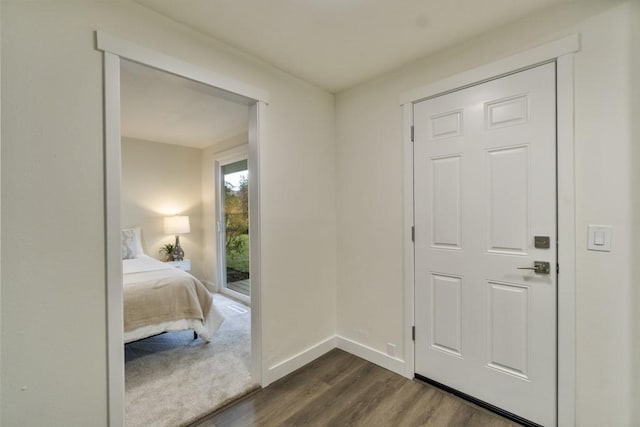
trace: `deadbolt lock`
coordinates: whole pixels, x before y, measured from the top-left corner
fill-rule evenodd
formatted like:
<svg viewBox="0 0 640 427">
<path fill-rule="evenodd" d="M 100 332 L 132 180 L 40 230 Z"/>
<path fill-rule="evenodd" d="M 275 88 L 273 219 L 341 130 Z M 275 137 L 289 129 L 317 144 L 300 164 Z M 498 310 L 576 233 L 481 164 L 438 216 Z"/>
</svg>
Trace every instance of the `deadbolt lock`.
<svg viewBox="0 0 640 427">
<path fill-rule="evenodd" d="M 549 249 L 550 247 L 550 237 L 548 236 L 534 236 L 534 247 L 540 249 Z"/>
</svg>

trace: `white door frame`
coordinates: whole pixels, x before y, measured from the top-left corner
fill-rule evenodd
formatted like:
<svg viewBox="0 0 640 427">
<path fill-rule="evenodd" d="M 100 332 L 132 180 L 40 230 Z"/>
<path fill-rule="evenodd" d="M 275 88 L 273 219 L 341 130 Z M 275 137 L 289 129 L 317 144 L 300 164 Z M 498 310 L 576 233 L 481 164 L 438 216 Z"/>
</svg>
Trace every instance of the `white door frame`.
<svg viewBox="0 0 640 427">
<path fill-rule="evenodd" d="M 428 85 L 405 92 L 399 97 L 403 112 L 403 159 L 404 173 L 403 180 L 404 212 L 403 216 L 404 228 L 403 244 L 404 250 L 404 326 L 405 376 L 413 379 L 415 372 L 414 343 L 412 336 L 412 329 L 414 325 L 414 248 L 411 229 L 414 225 L 413 156 L 412 127 L 413 123 L 413 105 L 418 102 L 478 84 L 549 62 L 556 61 L 557 119 L 557 203 L 558 251 L 558 262 L 560 269 L 558 276 L 558 337 L 557 380 L 558 388 L 557 417 L 559 426 L 574 426 L 576 421 L 576 362 L 575 251 L 574 130 L 574 54 L 580 51 L 579 35 L 572 35 Z"/>
<path fill-rule="evenodd" d="M 219 291 L 250 305 L 250 297 L 232 290 L 226 287 L 226 258 L 225 241 L 222 237 L 222 234 L 224 225 L 224 191 L 222 187 L 224 179 L 222 171 L 222 167 L 229 164 L 248 159 L 248 148 L 246 144 L 219 152 L 214 154 L 215 198 L 215 209 L 216 221 L 215 228 L 216 258 L 217 272 L 216 276 L 219 286 Z M 251 194 L 253 188 L 249 187 L 249 194 Z M 250 225 L 249 223 L 251 237 L 251 222 Z M 248 210 L 251 211 L 251 205 Z"/>
<path fill-rule="evenodd" d="M 251 374 L 258 383 L 263 384 L 265 365 L 262 338 L 262 294 L 260 284 L 260 255 L 261 251 L 260 232 L 260 177 L 259 162 L 260 148 L 265 140 L 264 120 L 269 94 L 265 91 L 178 59 L 115 37 L 97 30 L 97 49 L 103 51 L 104 61 L 105 215 L 107 327 L 108 411 L 109 426 L 124 426 L 124 358 L 122 349 L 123 343 L 123 308 L 122 273 L 120 241 L 121 132 L 120 125 L 120 59 L 122 58 L 190 79 L 244 98 L 249 101 L 249 125 L 248 138 L 250 186 L 250 222 L 253 228 L 250 243 L 250 272 L 252 280 L 251 317 Z"/>
</svg>

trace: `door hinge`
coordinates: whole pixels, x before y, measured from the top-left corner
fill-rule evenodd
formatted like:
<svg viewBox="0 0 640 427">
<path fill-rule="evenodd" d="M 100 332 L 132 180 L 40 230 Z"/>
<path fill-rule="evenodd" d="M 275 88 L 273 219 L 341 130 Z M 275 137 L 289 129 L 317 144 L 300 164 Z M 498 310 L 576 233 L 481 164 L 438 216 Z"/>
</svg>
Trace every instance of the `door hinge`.
<svg viewBox="0 0 640 427">
<path fill-rule="evenodd" d="M 414 142 L 414 127 L 412 124 L 411 129 L 411 141 Z"/>
<path fill-rule="evenodd" d="M 412 326 L 412 341 L 415 341 L 415 326 Z"/>
<path fill-rule="evenodd" d="M 556 274 L 559 274 L 559 264 L 556 264 Z"/>
<path fill-rule="evenodd" d="M 412 226 L 411 229 L 411 236 L 412 242 L 415 242 L 415 226 Z"/>
</svg>

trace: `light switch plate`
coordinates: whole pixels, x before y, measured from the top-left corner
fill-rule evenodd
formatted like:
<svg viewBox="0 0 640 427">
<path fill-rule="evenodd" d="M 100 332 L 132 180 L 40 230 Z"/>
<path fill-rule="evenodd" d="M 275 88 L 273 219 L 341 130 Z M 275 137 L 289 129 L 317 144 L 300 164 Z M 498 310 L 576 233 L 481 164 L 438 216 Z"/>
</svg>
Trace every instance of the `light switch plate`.
<svg viewBox="0 0 640 427">
<path fill-rule="evenodd" d="M 611 251 L 612 231 L 612 226 L 608 225 L 588 225 L 588 234 L 587 249 L 595 251 L 604 251 L 608 252 Z"/>
</svg>

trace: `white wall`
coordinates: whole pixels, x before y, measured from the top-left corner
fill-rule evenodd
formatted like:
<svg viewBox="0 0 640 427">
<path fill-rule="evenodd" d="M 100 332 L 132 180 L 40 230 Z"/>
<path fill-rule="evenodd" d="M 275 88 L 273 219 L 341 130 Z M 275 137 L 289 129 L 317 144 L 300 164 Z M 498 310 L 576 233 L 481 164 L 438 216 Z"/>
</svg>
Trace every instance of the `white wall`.
<svg viewBox="0 0 640 427">
<path fill-rule="evenodd" d="M 269 367 L 335 334 L 335 299 L 336 261 L 334 96 L 134 4 L 127 2 L 55 2 L 2 2 L 2 10 L 2 252 L 2 421 L 2 426 L 105 426 L 107 422 L 107 401 L 105 285 L 102 54 L 95 50 L 94 30 L 99 29 L 266 90 L 271 95 L 266 114 L 266 139 L 261 147 L 262 271 L 265 356 Z"/>
<path fill-rule="evenodd" d="M 630 13 L 628 4 L 588 20 L 580 30 L 583 36 L 583 52 L 576 57 L 576 164 L 577 268 L 577 372 L 578 418 L 582 425 L 634 425 L 639 422 L 631 420 L 633 406 L 632 395 L 633 347 L 632 320 L 635 307 L 631 304 L 633 285 L 632 271 L 634 262 L 632 251 L 633 206 L 639 195 L 634 192 L 631 123 Z M 616 239 L 611 253 L 585 251 L 588 224 L 612 224 Z"/>
<path fill-rule="evenodd" d="M 640 285 L 640 262 L 636 261 L 640 259 L 640 166 L 640 119 L 640 71 L 640 1 L 632 2 L 633 8 L 630 20 L 636 25 L 632 25 L 632 43 L 630 52 L 632 60 L 632 85 L 633 89 L 632 112 L 632 128 L 634 159 L 633 176 L 632 181 L 634 185 L 630 196 L 633 201 L 633 216 L 634 220 L 633 245 L 632 259 L 635 260 L 633 278 L 635 298 L 631 299 L 632 310 L 635 315 L 633 323 L 634 327 L 633 341 L 635 345 L 633 360 L 640 361 L 640 309 Z M 637 422 L 640 418 L 640 363 L 636 362 L 633 371 L 634 385 L 632 400 L 635 410 L 633 419 Z"/>
<path fill-rule="evenodd" d="M 631 299 L 633 259 L 631 255 L 632 203 L 639 204 L 638 184 L 632 181 L 632 150 L 630 98 L 630 4 L 618 5 L 614 2 L 583 1 L 571 3 L 520 21 L 387 74 L 337 95 L 338 189 L 338 334 L 385 353 L 386 342 L 397 344 L 403 358 L 402 163 L 402 115 L 398 100 L 402 92 L 484 64 L 571 33 L 582 34 L 582 52 L 575 56 L 577 242 L 577 418 L 579 426 L 630 426 L 632 413 L 632 313 Z M 615 232 L 612 253 L 586 252 L 587 224 L 612 224 Z"/>
<path fill-rule="evenodd" d="M 164 217 L 176 214 L 189 215 L 191 232 L 180 237 L 181 246 L 185 252 L 185 258 L 190 259 L 192 268 L 191 274 L 199 278 L 203 278 L 203 226 L 202 175 L 201 171 L 203 150 L 200 149 L 128 138 L 122 138 L 121 153 L 122 162 L 121 219 L 123 228 L 138 226 L 142 226 L 142 243 L 146 254 L 162 260 L 164 255 L 158 252 L 162 245 L 175 242 L 175 236 L 164 235 Z"/>
</svg>

